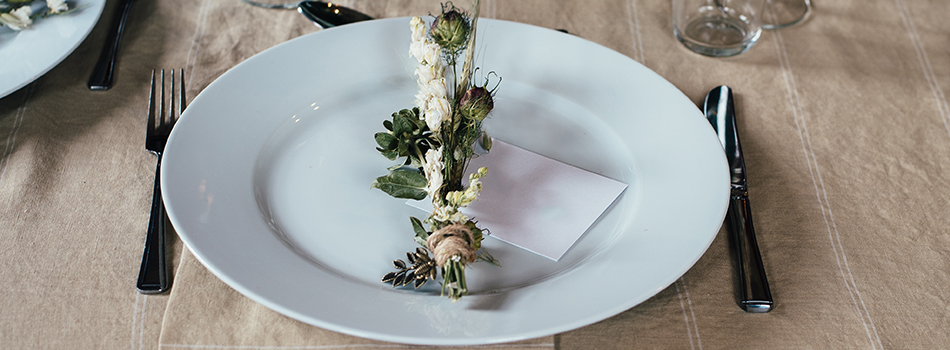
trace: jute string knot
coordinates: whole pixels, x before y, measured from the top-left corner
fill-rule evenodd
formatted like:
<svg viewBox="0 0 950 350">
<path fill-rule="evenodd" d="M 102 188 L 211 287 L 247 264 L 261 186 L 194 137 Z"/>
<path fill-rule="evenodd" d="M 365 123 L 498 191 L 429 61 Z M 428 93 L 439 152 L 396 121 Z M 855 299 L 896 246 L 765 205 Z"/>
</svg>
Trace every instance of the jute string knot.
<svg viewBox="0 0 950 350">
<path fill-rule="evenodd" d="M 471 263 L 475 261 L 477 256 L 475 249 L 471 248 L 474 240 L 474 235 L 468 227 L 462 224 L 453 224 L 444 227 L 432 233 L 427 240 L 427 248 L 433 253 L 436 264 L 440 267 L 444 266 L 447 260 L 458 255 L 463 263 Z"/>
</svg>

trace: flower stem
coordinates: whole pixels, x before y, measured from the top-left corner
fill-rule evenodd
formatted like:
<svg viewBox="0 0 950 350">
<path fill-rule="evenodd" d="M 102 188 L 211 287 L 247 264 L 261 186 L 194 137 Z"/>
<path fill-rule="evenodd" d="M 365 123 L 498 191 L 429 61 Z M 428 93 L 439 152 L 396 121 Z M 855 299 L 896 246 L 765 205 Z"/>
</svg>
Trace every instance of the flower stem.
<svg viewBox="0 0 950 350">
<path fill-rule="evenodd" d="M 461 298 L 462 296 L 467 294 L 467 286 L 464 273 L 464 263 L 454 257 L 446 262 L 443 272 L 443 284 L 442 293 L 443 295 L 447 294 L 454 302 Z"/>
</svg>

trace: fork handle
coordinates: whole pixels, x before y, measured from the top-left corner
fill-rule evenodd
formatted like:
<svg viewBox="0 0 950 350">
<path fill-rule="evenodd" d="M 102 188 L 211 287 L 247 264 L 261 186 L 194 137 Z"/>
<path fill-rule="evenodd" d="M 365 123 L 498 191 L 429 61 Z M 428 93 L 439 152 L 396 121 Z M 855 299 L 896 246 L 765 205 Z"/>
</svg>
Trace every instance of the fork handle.
<svg viewBox="0 0 950 350">
<path fill-rule="evenodd" d="M 120 41 L 126 25 L 133 1 L 135 0 L 123 0 L 116 18 L 114 19 L 113 26 L 106 41 L 105 45 L 88 83 L 88 88 L 92 90 L 108 90 L 113 84 L 113 80 L 115 67 Z"/>
<path fill-rule="evenodd" d="M 168 281 L 166 265 L 165 229 L 166 213 L 162 198 L 160 183 L 160 175 L 162 156 L 159 152 L 156 170 L 152 204 L 142 262 L 137 283 L 137 289 L 144 294 L 153 294 L 165 292 L 168 288 Z"/>
</svg>

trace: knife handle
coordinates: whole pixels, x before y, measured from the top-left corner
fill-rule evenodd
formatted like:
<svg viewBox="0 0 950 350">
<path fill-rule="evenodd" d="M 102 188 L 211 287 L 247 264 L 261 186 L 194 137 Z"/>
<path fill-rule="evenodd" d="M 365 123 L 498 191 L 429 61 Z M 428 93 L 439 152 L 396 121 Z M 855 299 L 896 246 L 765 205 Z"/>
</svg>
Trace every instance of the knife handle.
<svg viewBox="0 0 950 350">
<path fill-rule="evenodd" d="M 108 90 L 113 84 L 114 71 L 121 38 L 128 20 L 129 13 L 134 0 L 123 0 L 116 16 L 102 52 L 90 78 L 87 85 L 90 90 Z"/>
<path fill-rule="evenodd" d="M 761 257 L 756 241 L 750 204 L 748 198 L 747 191 L 737 188 L 733 188 L 728 213 L 730 225 L 729 230 L 733 235 L 736 254 L 738 260 L 736 265 L 740 286 L 740 305 L 746 312 L 761 313 L 772 311 L 773 301 Z"/>
</svg>

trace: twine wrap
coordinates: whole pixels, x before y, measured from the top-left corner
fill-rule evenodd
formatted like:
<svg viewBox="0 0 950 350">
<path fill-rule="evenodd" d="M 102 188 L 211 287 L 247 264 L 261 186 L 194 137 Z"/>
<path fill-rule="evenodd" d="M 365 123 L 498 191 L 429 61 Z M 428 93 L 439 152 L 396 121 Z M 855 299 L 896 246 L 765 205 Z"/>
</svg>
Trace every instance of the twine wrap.
<svg viewBox="0 0 950 350">
<path fill-rule="evenodd" d="M 462 224 L 453 224 L 444 227 L 432 233 L 427 240 L 427 248 L 433 253 L 435 261 L 438 267 L 443 267 L 447 260 L 455 256 L 459 256 L 461 261 L 466 264 L 474 262 L 477 256 L 475 249 L 471 248 L 474 240 L 474 235 L 468 227 Z"/>
</svg>

